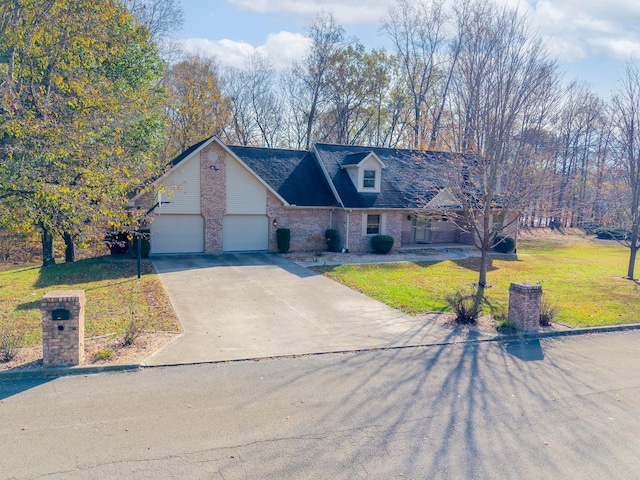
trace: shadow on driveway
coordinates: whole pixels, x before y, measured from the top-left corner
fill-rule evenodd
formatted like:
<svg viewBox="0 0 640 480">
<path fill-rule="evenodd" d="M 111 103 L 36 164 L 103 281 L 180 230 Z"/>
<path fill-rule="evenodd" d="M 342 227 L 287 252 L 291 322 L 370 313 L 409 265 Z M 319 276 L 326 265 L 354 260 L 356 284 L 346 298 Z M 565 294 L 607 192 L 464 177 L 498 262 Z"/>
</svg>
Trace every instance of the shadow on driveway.
<svg viewBox="0 0 640 480">
<path fill-rule="evenodd" d="M 163 256 L 152 259 L 184 330 L 184 334 L 144 363 L 148 365 L 177 364 L 240 359 L 415 345 L 451 340 L 451 332 L 432 322 L 402 313 L 343 285 L 272 253 L 244 253 L 217 255 Z"/>
</svg>

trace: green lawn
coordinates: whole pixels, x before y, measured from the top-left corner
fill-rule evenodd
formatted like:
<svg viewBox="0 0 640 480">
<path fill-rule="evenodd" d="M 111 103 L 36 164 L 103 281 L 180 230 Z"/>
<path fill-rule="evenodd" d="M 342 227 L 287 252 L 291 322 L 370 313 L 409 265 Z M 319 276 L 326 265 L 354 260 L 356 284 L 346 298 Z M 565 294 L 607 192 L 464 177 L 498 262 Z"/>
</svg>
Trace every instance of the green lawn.
<svg viewBox="0 0 640 480">
<path fill-rule="evenodd" d="M 97 257 L 68 264 L 60 264 L 44 268 L 34 267 L 0 271 L 0 329 L 7 325 L 14 326 L 25 334 L 26 345 L 36 345 L 42 342 L 40 303 L 43 295 L 50 290 L 84 289 L 87 301 L 85 309 L 85 334 L 86 338 L 124 331 L 132 317 L 132 311 L 136 318 L 143 320 L 144 330 L 179 331 L 181 327 L 165 294 L 160 281 L 149 262 L 143 262 L 142 278 L 137 280 L 137 271 L 135 262 L 110 262 Z"/>
<path fill-rule="evenodd" d="M 563 243 L 535 240 L 520 240 L 517 260 L 505 256 L 493 258 L 488 277 L 491 287 L 486 292 L 489 303 L 499 311 L 506 313 L 508 306 L 508 289 L 511 282 L 529 282 L 542 285 L 545 298 L 560 310 L 556 320 L 574 326 L 601 325 L 636 322 L 640 321 L 640 285 L 622 278 L 626 272 L 628 250 L 618 245 L 604 246 L 587 242 Z M 356 265 L 316 268 L 317 271 L 402 311 L 415 315 L 430 311 L 447 311 L 448 307 L 444 299 L 445 295 L 461 288 L 471 288 L 478 277 L 479 259 L 471 258 L 460 261 Z"/>
</svg>

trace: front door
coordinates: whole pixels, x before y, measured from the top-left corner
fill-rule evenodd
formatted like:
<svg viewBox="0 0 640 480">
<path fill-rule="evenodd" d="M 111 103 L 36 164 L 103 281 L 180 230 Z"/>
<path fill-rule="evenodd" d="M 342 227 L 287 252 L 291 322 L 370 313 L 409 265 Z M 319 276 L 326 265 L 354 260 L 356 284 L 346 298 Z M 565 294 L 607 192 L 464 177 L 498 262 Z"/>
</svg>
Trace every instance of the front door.
<svg viewBox="0 0 640 480">
<path fill-rule="evenodd" d="M 414 243 L 429 243 L 431 239 L 430 230 L 431 224 L 431 220 L 423 216 L 418 216 L 414 218 Z"/>
</svg>

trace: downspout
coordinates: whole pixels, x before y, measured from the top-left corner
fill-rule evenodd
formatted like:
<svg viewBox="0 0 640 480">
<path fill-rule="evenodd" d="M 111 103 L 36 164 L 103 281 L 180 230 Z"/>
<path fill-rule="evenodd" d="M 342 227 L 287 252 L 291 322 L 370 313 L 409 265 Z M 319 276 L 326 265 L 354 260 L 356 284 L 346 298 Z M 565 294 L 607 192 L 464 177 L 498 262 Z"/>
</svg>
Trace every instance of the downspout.
<svg viewBox="0 0 640 480">
<path fill-rule="evenodd" d="M 330 217 L 329 228 L 332 229 L 333 229 L 333 215 L 334 209 L 331 209 L 330 213 Z"/>
<path fill-rule="evenodd" d="M 343 253 L 348 253 L 349 251 L 349 232 L 350 218 L 350 214 L 352 210 L 348 210 L 346 214 L 346 234 L 345 247 L 343 251 Z"/>
</svg>

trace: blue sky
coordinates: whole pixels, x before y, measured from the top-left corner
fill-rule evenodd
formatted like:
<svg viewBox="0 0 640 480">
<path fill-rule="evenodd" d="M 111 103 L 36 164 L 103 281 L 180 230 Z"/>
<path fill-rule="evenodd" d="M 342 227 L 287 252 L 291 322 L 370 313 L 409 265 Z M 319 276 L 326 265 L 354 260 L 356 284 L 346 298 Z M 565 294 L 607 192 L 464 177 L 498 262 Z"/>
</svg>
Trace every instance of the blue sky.
<svg viewBox="0 0 640 480">
<path fill-rule="evenodd" d="M 385 38 L 379 35 L 380 20 L 394 0 L 182 0 L 186 23 L 181 36 L 185 49 L 215 54 L 220 63 L 241 67 L 245 59 L 255 51 L 260 51 L 269 55 L 277 69 L 285 69 L 294 59 L 302 57 L 306 44 L 305 27 L 317 13 L 324 10 L 332 13 L 350 36 L 356 36 L 368 47 L 390 47 Z M 552 51 L 559 59 L 568 79 L 580 79 L 589 83 L 603 96 L 608 95 L 613 83 L 622 70 L 625 61 L 630 58 L 640 58 L 640 0 L 505 0 L 511 5 L 526 13 L 531 19 L 533 27 L 547 40 Z"/>
</svg>

